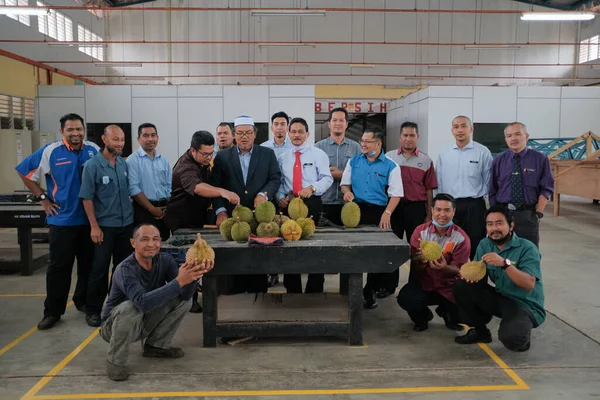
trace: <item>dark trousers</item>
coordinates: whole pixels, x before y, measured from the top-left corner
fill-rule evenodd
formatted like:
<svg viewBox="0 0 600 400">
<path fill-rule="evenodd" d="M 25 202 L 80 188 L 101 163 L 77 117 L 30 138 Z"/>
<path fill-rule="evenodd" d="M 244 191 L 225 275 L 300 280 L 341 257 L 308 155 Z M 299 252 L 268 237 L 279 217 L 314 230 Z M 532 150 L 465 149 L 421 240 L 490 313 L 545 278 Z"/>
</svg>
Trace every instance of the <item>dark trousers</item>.
<svg viewBox="0 0 600 400">
<path fill-rule="evenodd" d="M 44 304 L 44 316 L 50 316 L 59 317 L 65 313 L 66 305 L 70 288 L 73 265 L 76 258 L 77 262 L 77 283 L 73 297 L 73 301 L 76 307 L 86 305 L 88 282 L 94 259 L 94 247 L 91 239 L 89 226 L 63 226 L 49 225 L 49 252 L 50 260 L 46 275 L 46 290 L 47 294 Z"/>
<path fill-rule="evenodd" d="M 406 311 L 413 322 L 421 324 L 428 322 L 429 316 L 428 306 L 434 305 L 438 305 L 441 312 L 449 314 L 452 321 L 458 321 L 458 313 L 456 305 L 439 293 L 434 291 L 424 291 L 418 281 L 413 280 L 404 285 L 398 294 L 397 301 L 400 307 Z"/>
<path fill-rule="evenodd" d="M 487 278 L 474 284 L 468 283 L 462 280 L 457 280 L 453 290 L 461 321 L 477 330 L 484 330 L 494 315 L 501 318 L 498 337 L 507 349 L 518 351 L 523 351 L 529 349 L 531 331 L 537 324 L 531 313 L 513 300 L 503 296 L 487 283 Z"/>
<path fill-rule="evenodd" d="M 400 240 L 404 237 L 406 242 L 410 244 L 410 239 L 414 231 L 419 225 L 423 224 L 427 215 L 427 205 L 426 201 L 401 201 L 394 211 L 391 216 L 391 228 Z M 399 278 L 399 268 L 393 272 L 389 273 L 381 273 L 379 278 L 381 287 L 374 290 L 384 289 L 393 294 L 398 286 Z"/>
<path fill-rule="evenodd" d="M 462 228 L 469 237 L 471 246 L 470 259 L 473 260 L 478 245 L 481 240 L 486 237 L 485 218 L 486 207 L 484 199 L 480 197 L 481 198 L 460 198 L 456 199 L 456 212 L 453 220 L 455 224 Z"/>
<path fill-rule="evenodd" d="M 150 224 L 155 226 L 159 230 L 161 237 L 162 241 L 168 240 L 170 236 L 170 231 L 165 222 L 164 219 L 156 219 L 150 212 L 140 205 L 135 201 L 133 201 L 134 221 L 135 226 L 142 224 Z M 165 207 L 167 202 L 165 199 L 161 201 L 151 201 L 151 204 L 157 207 Z"/>
<path fill-rule="evenodd" d="M 320 217 L 323 207 L 321 197 L 313 196 L 307 199 L 303 199 L 308 208 L 309 212 L 308 217 L 313 216 L 316 225 L 319 223 Z M 322 293 L 324 289 L 324 274 L 309 274 L 307 284 L 305 289 L 305 293 Z M 302 293 L 301 274 L 284 274 L 284 286 L 288 293 Z M 282 211 L 287 215 L 287 209 Z"/>
<path fill-rule="evenodd" d="M 344 204 L 324 204 L 322 207 L 322 211 L 325 218 L 334 224 L 342 226 L 341 215 L 341 209 Z"/>
<path fill-rule="evenodd" d="M 121 262 L 133 252 L 130 242 L 132 235 L 133 225 L 129 225 L 124 227 L 101 227 L 103 234 L 103 243 L 94 245 L 95 251 L 94 261 L 90 275 L 87 294 L 86 311 L 87 315 L 100 314 L 104 302 L 109 289 L 109 282 L 108 275 L 111 258 L 113 264 L 112 273 Z"/>
<path fill-rule="evenodd" d="M 360 225 L 373 225 L 378 226 L 382 215 L 386 208 L 386 206 L 382 206 L 365 203 L 358 203 L 361 212 Z M 381 281 L 381 277 L 387 274 L 375 273 L 367 273 L 367 281 L 363 289 L 363 295 L 366 300 L 373 298 L 375 291 L 382 287 Z"/>
<path fill-rule="evenodd" d="M 514 231 L 519 237 L 532 241 L 539 249 L 539 220 L 534 209 L 525 209 L 527 210 L 509 211 L 509 214 L 513 217 L 515 225 L 514 227 Z"/>
</svg>

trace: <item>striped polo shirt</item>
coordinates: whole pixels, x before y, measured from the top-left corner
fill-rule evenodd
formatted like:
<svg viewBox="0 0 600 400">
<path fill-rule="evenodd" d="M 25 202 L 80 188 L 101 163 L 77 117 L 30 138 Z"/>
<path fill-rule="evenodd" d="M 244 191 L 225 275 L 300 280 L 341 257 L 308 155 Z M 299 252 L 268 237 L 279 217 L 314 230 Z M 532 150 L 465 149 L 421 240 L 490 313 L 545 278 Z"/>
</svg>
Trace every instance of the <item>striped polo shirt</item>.
<svg viewBox="0 0 600 400">
<path fill-rule="evenodd" d="M 400 166 L 403 185 L 404 187 L 404 200 L 411 201 L 427 201 L 426 190 L 435 190 L 438 186 L 433 162 L 428 155 L 418 149 L 415 150 L 414 154 L 407 158 L 402 152 L 402 148 L 390 151 L 385 155 Z"/>
<path fill-rule="evenodd" d="M 410 239 L 411 257 L 414 257 L 420 246 L 420 241 L 433 241 L 439 243 L 442 248 L 444 256 L 448 265 L 453 265 L 459 267 L 468 262 L 470 253 L 470 241 L 468 236 L 461 228 L 456 225 L 451 225 L 441 237 L 437 232 L 436 228 L 431 221 L 420 225 L 415 229 Z M 439 293 L 449 300 L 454 302 L 454 297 L 452 291 L 453 286 L 456 280 L 456 276 L 449 276 L 442 272 L 426 267 L 416 276 L 424 291 L 434 291 Z"/>
</svg>

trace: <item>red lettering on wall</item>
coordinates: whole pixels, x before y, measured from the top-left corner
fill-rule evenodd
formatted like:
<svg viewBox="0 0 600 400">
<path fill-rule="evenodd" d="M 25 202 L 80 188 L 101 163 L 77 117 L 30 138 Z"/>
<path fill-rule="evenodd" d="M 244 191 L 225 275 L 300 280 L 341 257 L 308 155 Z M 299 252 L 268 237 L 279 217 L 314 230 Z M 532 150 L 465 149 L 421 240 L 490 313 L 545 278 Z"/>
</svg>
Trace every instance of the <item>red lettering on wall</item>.
<svg viewBox="0 0 600 400">
<path fill-rule="evenodd" d="M 347 109 L 348 107 L 348 103 L 344 102 L 341 103 L 341 108 Z"/>
<path fill-rule="evenodd" d="M 356 102 L 355 105 L 355 112 L 361 112 L 361 104 L 360 102 Z"/>
<path fill-rule="evenodd" d="M 330 113 L 333 109 L 336 103 L 334 102 L 329 102 L 328 105 L 328 110 Z"/>
<path fill-rule="evenodd" d="M 387 112 L 387 103 L 380 103 L 380 113 L 384 113 Z"/>
<path fill-rule="evenodd" d="M 373 104 L 375 103 L 369 102 L 368 101 L 369 108 L 369 112 L 372 112 L 370 113 L 374 112 L 373 109 Z"/>
<path fill-rule="evenodd" d="M 322 104 L 319 102 L 315 102 L 315 112 L 321 112 L 322 108 Z"/>
</svg>

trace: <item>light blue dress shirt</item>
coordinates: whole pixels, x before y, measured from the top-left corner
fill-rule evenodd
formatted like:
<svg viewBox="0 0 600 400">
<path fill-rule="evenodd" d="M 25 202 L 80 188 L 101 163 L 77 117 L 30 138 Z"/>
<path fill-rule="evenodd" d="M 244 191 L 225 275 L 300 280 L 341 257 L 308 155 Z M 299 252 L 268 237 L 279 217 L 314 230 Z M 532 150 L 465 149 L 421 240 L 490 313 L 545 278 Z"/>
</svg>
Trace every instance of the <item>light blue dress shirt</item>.
<svg viewBox="0 0 600 400">
<path fill-rule="evenodd" d="M 447 148 L 440 153 L 438 157 L 435 169 L 436 169 L 438 185 L 437 193 L 446 193 L 451 195 L 456 198 L 477 198 L 487 196 L 493 158 L 488 148 L 472 140 L 461 150 L 456 143 L 452 146 Z"/>
<path fill-rule="evenodd" d="M 131 154 L 126 161 L 129 173 L 129 195 L 132 197 L 140 193 L 144 193 L 148 200 L 154 201 L 169 198 L 171 193 L 172 171 L 168 160 L 155 150 L 155 155 L 153 159 L 140 147 L 137 151 Z"/>
<path fill-rule="evenodd" d="M 307 146 L 300 150 L 300 160 L 302 168 L 302 187 L 304 188 L 312 186 L 316 186 L 316 191 L 313 195 L 322 196 L 334 182 L 329 167 L 329 158 L 324 151 L 311 145 Z M 292 147 L 278 155 L 278 161 L 282 177 L 281 184 L 276 199 L 280 200 L 293 190 L 293 179 L 294 167 L 296 160 L 296 150 Z"/>
<path fill-rule="evenodd" d="M 292 144 L 287 135 L 282 145 L 277 145 L 273 139 L 267 141 L 262 143 L 261 146 L 264 147 L 270 148 L 274 150 L 276 157 L 278 157 L 282 154 L 288 149 L 292 148 Z"/>
</svg>

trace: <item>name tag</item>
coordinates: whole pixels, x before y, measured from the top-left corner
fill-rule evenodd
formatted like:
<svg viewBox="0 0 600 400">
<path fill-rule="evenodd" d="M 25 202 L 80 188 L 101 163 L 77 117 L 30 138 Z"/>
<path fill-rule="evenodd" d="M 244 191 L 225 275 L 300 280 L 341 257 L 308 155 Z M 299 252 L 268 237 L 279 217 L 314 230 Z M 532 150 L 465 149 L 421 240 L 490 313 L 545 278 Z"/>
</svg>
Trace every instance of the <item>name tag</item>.
<svg viewBox="0 0 600 400">
<path fill-rule="evenodd" d="M 525 168 L 524 171 L 527 172 L 536 172 L 536 169 L 530 168 Z"/>
<path fill-rule="evenodd" d="M 470 163 L 477 164 L 479 163 L 479 161 L 473 160 L 471 160 Z"/>
<path fill-rule="evenodd" d="M 102 182 L 104 185 L 108 185 L 110 183 L 110 179 L 109 176 L 103 176 L 102 178 Z"/>
<path fill-rule="evenodd" d="M 305 163 L 304 162 L 303 167 L 312 167 L 313 165 L 313 163 Z"/>
</svg>

